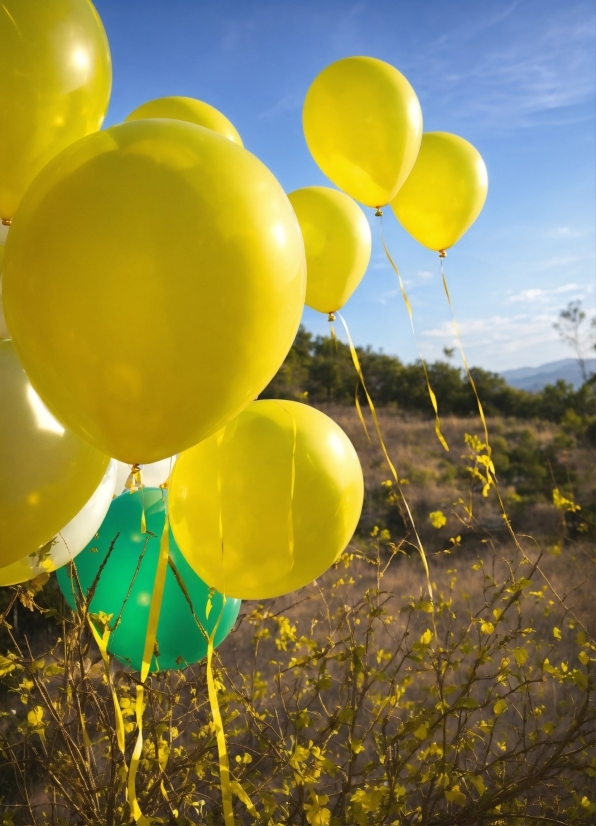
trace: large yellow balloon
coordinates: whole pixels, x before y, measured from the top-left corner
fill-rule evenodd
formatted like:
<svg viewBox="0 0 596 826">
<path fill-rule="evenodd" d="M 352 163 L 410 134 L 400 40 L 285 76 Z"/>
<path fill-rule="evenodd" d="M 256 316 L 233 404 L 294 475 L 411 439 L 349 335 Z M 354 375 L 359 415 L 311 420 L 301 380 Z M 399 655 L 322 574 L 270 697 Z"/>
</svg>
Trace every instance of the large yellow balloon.
<svg viewBox="0 0 596 826">
<path fill-rule="evenodd" d="M 369 206 L 379 207 L 391 201 L 408 175 L 416 159 L 422 134 L 422 113 L 418 99 L 408 80 L 394 67 L 380 60 L 367 57 L 349 57 L 331 64 L 317 76 L 307 93 L 303 111 L 303 127 L 308 146 L 318 166 L 338 187 L 357 200 Z"/>
<path fill-rule="evenodd" d="M 170 521 L 177 543 L 192 567 L 205 582 L 228 595 L 243 599 L 268 599 L 298 589 L 325 572 L 347 546 L 357 525 L 363 502 L 363 479 L 360 464 L 352 444 L 339 426 L 317 409 L 295 402 L 263 399 L 252 404 L 223 430 L 178 457 L 169 486 Z"/>
<path fill-rule="evenodd" d="M 151 118 L 161 118 L 176 119 L 196 124 L 212 130 L 243 147 L 241 137 L 231 122 L 220 112 L 210 105 L 202 101 L 187 97 L 177 96 L 159 98 L 145 103 L 133 111 L 126 119 L 127 121 Z"/>
<path fill-rule="evenodd" d="M 13 219 L 19 201 L 31 182 L 46 163 L 66 146 L 101 127 L 108 104 L 111 86 L 111 59 L 105 31 L 96 10 L 89 0 L 3 0 L 0 9 L 0 219 Z"/>
<path fill-rule="evenodd" d="M 110 459 L 88 445 L 57 422 L 45 407 L 31 386 L 16 356 L 12 342 L 2 341 L 0 345 L 0 566 L 10 565 L 50 541 L 60 529 L 78 513 L 100 483 Z"/>
<path fill-rule="evenodd" d="M 367 268 L 371 253 L 371 232 L 367 219 L 360 207 L 349 197 L 343 193 L 327 187 L 315 186 L 296 190 L 288 195 L 298 218 L 304 240 L 307 265 L 307 284 L 305 304 L 319 312 L 330 313 L 340 309 L 348 300 L 360 282 Z"/>
<path fill-rule="evenodd" d="M 477 218 L 485 202 L 488 189 L 488 175 L 484 161 L 474 146 L 464 139 L 452 134 L 440 132 L 424 133 L 417 161 L 410 175 L 391 205 L 402 226 L 421 244 L 433 250 L 446 250 L 458 241 Z"/>
<path fill-rule="evenodd" d="M 278 181 L 251 153 L 210 130 L 177 120 L 156 119 L 129 122 L 92 135 L 71 146 L 45 168 L 25 196 L 10 231 L 4 259 L 3 288 L 6 318 L 14 343 L 32 383 L 55 416 L 98 449 L 128 464 L 154 462 L 182 451 L 219 429 L 252 401 L 275 374 L 292 344 L 303 309 L 306 270 L 303 241 L 295 214 Z"/>
</svg>

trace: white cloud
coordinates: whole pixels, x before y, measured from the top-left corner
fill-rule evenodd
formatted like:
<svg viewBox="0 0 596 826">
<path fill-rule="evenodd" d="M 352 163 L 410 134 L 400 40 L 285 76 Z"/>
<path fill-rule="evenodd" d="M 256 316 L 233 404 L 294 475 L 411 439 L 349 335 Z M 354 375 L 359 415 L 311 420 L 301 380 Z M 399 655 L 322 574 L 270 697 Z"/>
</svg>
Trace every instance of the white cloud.
<svg viewBox="0 0 596 826">
<path fill-rule="evenodd" d="M 469 363 L 489 365 L 489 369 L 504 369 L 517 366 L 524 361 L 541 363 L 570 355 L 566 347 L 561 341 L 553 325 L 558 321 L 558 311 L 554 310 L 537 313 L 520 313 L 513 315 L 495 315 L 484 318 L 458 320 L 459 331 Z M 445 344 L 457 347 L 457 340 L 452 323 L 446 321 L 433 328 L 421 332 L 420 339 L 425 356 L 431 359 L 440 356 L 440 350 Z M 587 325 L 595 315 L 594 310 L 587 309 Z"/>
<path fill-rule="evenodd" d="M 430 281 L 434 279 L 434 274 L 430 271 L 419 271 L 411 278 L 404 278 L 404 284 L 410 291 L 427 285 Z"/>
<path fill-rule="evenodd" d="M 557 319 L 556 312 L 547 312 L 539 314 L 531 314 L 524 313 L 511 316 L 495 315 L 490 317 L 467 320 L 457 323 L 466 349 L 470 348 L 484 356 L 489 351 L 498 351 L 508 353 L 515 353 L 537 344 L 555 341 L 559 338 L 553 326 Z M 447 341 L 451 345 L 457 345 L 457 340 L 451 322 L 444 322 L 438 326 L 423 332 L 422 336 L 432 340 L 439 339 L 443 342 Z"/>
<path fill-rule="evenodd" d="M 393 299 L 399 295 L 400 291 L 397 287 L 396 289 L 388 290 L 382 293 L 374 299 L 376 303 L 382 304 L 384 306 L 390 303 L 390 300 Z"/>
<path fill-rule="evenodd" d="M 532 288 L 522 290 L 516 293 L 509 292 L 508 299 L 509 302 L 523 302 L 534 303 L 532 302 L 545 303 L 551 301 L 553 297 L 567 293 L 581 291 L 582 287 L 575 283 L 569 283 L 552 289 Z"/>
<path fill-rule="evenodd" d="M 554 229 L 544 232 L 545 237 L 553 239 L 574 239 L 584 237 L 591 233 L 593 230 L 571 227 L 558 227 Z"/>
</svg>

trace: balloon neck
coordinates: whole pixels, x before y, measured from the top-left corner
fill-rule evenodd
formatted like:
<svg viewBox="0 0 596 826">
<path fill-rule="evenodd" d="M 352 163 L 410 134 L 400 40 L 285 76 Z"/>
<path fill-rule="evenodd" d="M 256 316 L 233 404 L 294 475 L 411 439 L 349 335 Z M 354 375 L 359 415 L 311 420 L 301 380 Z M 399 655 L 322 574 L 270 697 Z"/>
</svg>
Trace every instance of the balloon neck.
<svg viewBox="0 0 596 826">
<path fill-rule="evenodd" d="M 11 226 L 12 222 L 12 219 L 10 218 L 3 218 L 1 223 L 5 226 Z"/>
<path fill-rule="evenodd" d="M 328 315 L 328 320 L 330 323 L 335 321 L 336 319 L 335 313 L 333 312 L 329 312 Z"/>
<path fill-rule="evenodd" d="M 130 466 L 130 473 L 125 484 L 125 489 L 129 490 L 131 494 L 133 493 L 145 486 L 143 484 L 142 467 L 138 464 L 134 464 Z"/>
<path fill-rule="evenodd" d="M 376 208 L 375 217 L 381 217 L 383 216 L 383 212 L 380 206 L 379 206 Z"/>
<path fill-rule="evenodd" d="M 446 258 L 447 256 L 447 252 L 443 249 L 444 250 L 439 250 L 439 258 L 442 259 Z"/>
</svg>

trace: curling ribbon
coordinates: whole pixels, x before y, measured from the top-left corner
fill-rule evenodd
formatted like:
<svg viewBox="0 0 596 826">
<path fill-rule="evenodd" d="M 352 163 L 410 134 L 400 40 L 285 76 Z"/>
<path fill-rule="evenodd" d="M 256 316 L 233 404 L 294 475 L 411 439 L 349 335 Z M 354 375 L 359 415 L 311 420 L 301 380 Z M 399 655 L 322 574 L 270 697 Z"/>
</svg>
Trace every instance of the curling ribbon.
<svg viewBox="0 0 596 826">
<path fill-rule="evenodd" d="M 236 790 L 236 782 L 230 782 L 229 761 L 222 718 L 218 703 L 212 664 L 215 637 L 223 612 L 226 600 L 224 595 L 219 615 L 211 635 L 209 635 L 196 615 L 189 593 L 173 561 L 169 559 L 169 564 L 188 604 L 195 622 L 207 641 L 207 674 L 208 696 L 216 734 L 216 740 L 218 751 L 220 782 L 225 826 L 235 826 L 233 807 L 232 791 L 244 802 L 244 798 Z M 206 606 L 206 613 L 207 619 L 211 609 L 211 595 Z"/>
<path fill-rule="evenodd" d="M 489 442 L 488 428 L 484 412 L 474 380 L 469 368 L 454 311 L 443 267 L 443 256 L 440 256 L 440 265 L 442 281 L 444 290 L 449 306 L 452 317 L 453 325 L 462 359 L 466 372 L 475 396 L 484 430 L 487 451 L 490 457 L 492 451 Z M 493 475 L 495 474 L 495 469 L 491 460 L 490 469 Z"/>
<path fill-rule="evenodd" d="M 421 354 L 417 340 L 414 326 L 412 309 L 400 271 L 391 256 L 385 242 L 382 226 L 381 223 L 381 239 L 386 256 L 398 279 L 402 296 L 407 309 L 414 339 L 423 368 L 429 395 L 435 414 L 435 431 L 439 441 L 446 451 L 449 451 L 449 447 L 441 431 L 437 400 L 434 392 L 431 386 L 426 363 Z"/>
<path fill-rule="evenodd" d="M 117 740 L 118 746 L 122 754 L 125 755 L 125 736 L 124 725 L 121 708 L 118 699 L 112 679 L 110 664 L 110 657 L 107 648 L 111 631 L 106 623 L 102 636 L 100 636 L 93 622 L 85 609 L 87 620 L 91 631 L 100 651 L 104 665 L 107 679 L 114 707 Z"/>
<path fill-rule="evenodd" d="M 124 723 L 121 709 L 112 679 L 110 664 L 110 656 L 108 652 L 108 644 L 111 631 L 110 627 L 106 624 L 104 628 L 103 635 L 100 636 L 89 614 L 88 609 L 89 600 L 84 598 L 82 592 L 76 569 L 71 559 L 71 568 L 72 576 L 76 577 L 79 592 L 82 598 L 83 610 L 83 615 L 92 633 L 101 654 L 112 699 L 114 708 L 116 732 L 118 747 L 125 758 L 125 736 Z"/>
<path fill-rule="evenodd" d="M 221 559 L 224 588 L 221 610 L 215 625 L 208 639 L 207 662 L 207 681 L 209 702 L 215 729 L 218 752 L 220 783 L 222 798 L 222 804 L 225 826 L 235 826 L 232 792 L 230 779 L 229 760 L 224 730 L 215 685 L 212 663 L 215 635 L 221 619 L 226 600 L 225 591 L 224 542 L 223 531 L 222 484 L 219 457 L 221 445 L 228 429 L 227 425 L 219 434 L 217 438 L 218 462 L 217 482 L 219 497 L 219 519 L 218 524 L 221 549 Z M 236 421 L 233 425 L 235 433 Z"/>
<path fill-rule="evenodd" d="M 381 431 L 375 407 L 371 397 L 367 389 L 357 352 L 355 348 L 346 322 L 342 315 L 338 312 L 337 314 L 341 321 L 346 334 L 353 363 L 363 388 L 366 397 L 382 452 L 405 506 L 417 543 L 417 549 L 422 561 L 426 576 L 428 593 L 433 610 L 433 624 L 434 622 L 434 604 L 432 584 L 430 578 L 430 573 L 424 548 L 420 539 L 411 510 L 403 492 L 396 469 L 388 453 Z M 357 408 L 368 437 L 368 432 L 358 403 Z"/>
<path fill-rule="evenodd" d="M 130 493 L 134 493 L 138 490 L 141 491 L 141 500 L 142 504 L 141 517 L 141 525 L 140 530 L 142 534 L 146 533 L 146 521 L 144 503 L 142 492 L 142 488 L 144 487 L 142 469 L 141 465 L 138 464 L 130 465 L 131 471 L 125 483 L 125 489 L 129 490 Z"/>
<path fill-rule="evenodd" d="M 212 661 L 215 637 L 226 601 L 223 595 L 222 606 L 218 619 L 208 639 L 207 660 L 207 676 L 208 694 L 216 735 L 216 739 L 218 750 L 220 780 L 224 821 L 225 826 L 236 826 L 233 812 L 232 787 L 230 776 L 229 761 L 222 719 L 218 701 L 213 671 Z"/>
<path fill-rule="evenodd" d="M 143 732 L 142 727 L 144 707 L 144 683 L 148 676 L 155 648 L 157 631 L 168 564 L 169 554 L 169 522 L 166 509 L 165 521 L 160 543 L 160 549 L 153 590 L 145 641 L 140 679 L 136 689 L 136 702 L 135 711 L 138 734 L 129 768 L 128 781 L 129 803 L 134 820 L 141 826 L 151 826 L 151 821 L 143 815 L 139 806 L 136 791 L 136 775 L 142 751 L 143 741 Z"/>
</svg>

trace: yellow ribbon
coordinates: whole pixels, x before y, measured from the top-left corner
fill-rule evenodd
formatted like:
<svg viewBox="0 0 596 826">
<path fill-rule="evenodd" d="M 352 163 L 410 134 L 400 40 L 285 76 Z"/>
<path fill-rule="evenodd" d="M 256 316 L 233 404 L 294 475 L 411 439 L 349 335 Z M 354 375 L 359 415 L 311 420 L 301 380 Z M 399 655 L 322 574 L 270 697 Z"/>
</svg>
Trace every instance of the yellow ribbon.
<svg viewBox="0 0 596 826">
<path fill-rule="evenodd" d="M 157 631 L 168 565 L 169 553 L 169 523 L 166 509 L 164 526 L 160 543 L 160 549 L 154 584 L 145 641 L 140 679 L 136 689 L 136 702 L 135 711 L 138 733 L 129 768 L 128 779 L 128 787 L 129 803 L 134 820 L 141 826 L 151 826 L 151 821 L 142 814 L 138 801 L 136 791 L 136 776 L 143 746 L 143 731 L 142 727 L 144 707 L 144 684 L 149 674 L 151 662 L 154 655 Z"/>
<path fill-rule="evenodd" d="M 73 582 L 75 578 L 81 598 L 83 615 L 89 627 L 99 649 L 103 662 L 114 708 L 117 742 L 122 755 L 125 756 L 125 736 L 124 723 L 120 706 L 112 679 L 110 664 L 110 656 L 108 650 L 108 644 L 111 631 L 110 627 L 106 623 L 102 636 L 98 632 L 88 612 L 89 602 L 83 595 L 76 568 L 71 560 L 71 570 L 70 577 L 73 597 L 76 605 L 78 601 Z"/>
<path fill-rule="evenodd" d="M 130 472 L 125 483 L 125 489 L 129 490 L 132 494 L 142 487 L 143 487 L 143 480 L 142 469 L 140 465 L 136 464 L 130 466 Z"/>
<path fill-rule="evenodd" d="M 219 616 L 215 625 L 208 639 L 207 662 L 207 676 L 208 694 L 216 735 L 216 739 L 218 750 L 220 780 L 224 820 L 225 826 L 235 826 L 235 821 L 233 811 L 232 787 L 230 777 L 229 760 L 222 718 L 217 697 L 217 692 L 213 672 L 212 661 L 215 637 L 226 601 L 224 595 Z"/>
<path fill-rule="evenodd" d="M 124 723 L 121 709 L 112 679 L 110 665 L 110 657 L 107 648 L 111 631 L 108 625 L 104 626 L 104 631 L 101 637 L 94 624 L 85 609 L 86 617 L 88 624 L 99 649 L 103 660 L 107 679 L 114 707 L 117 740 L 118 746 L 122 754 L 125 755 L 125 736 Z"/>
<path fill-rule="evenodd" d="M 434 605 L 432 584 L 430 578 L 430 573 L 426 556 L 422 543 L 418 534 L 413 515 L 403 492 L 396 469 L 389 455 L 383 439 L 375 407 L 371 397 L 367 389 L 359 359 L 346 322 L 342 315 L 338 311 L 337 315 L 340 319 L 345 330 L 353 363 L 363 388 L 372 417 L 378 439 L 383 455 L 392 475 L 405 507 L 417 542 L 417 549 L 422 561 L 426 576 L 428 593 L 433 609 L 433 623 L 434 621 Z M 358 404 L 357 407 L 368 437 L 368 432 Z"/>
<path fill-rule="evenodd" d="M 144 486 L 142 469 L 140 465 L 136 464 L 130 466 L 131 471 L 125 483 L 125 489 L 129 490 L 130 494 L 141 490 L 141 501 L 142 505 L 141 518 L 141 533 L 146 533 L 146 521 L 144 504 L 144 500 L 142 494 L 142 490 Z"/>
<path fill-rule="evenodd" d="M 449 447 L 441 431 L 437 399 L 431 385 L 425 360 L 422 357 L 416 336 L 413 318 L 412 308 L 406 292 L 404 283 L 399 270 L 392 258 L 386 245 L 381 224 L 381 239 L 386 256 L 390 264 L 397 276 L 399 281 L 402 296 L 407 309 L 415 344 L 418 350 L 420 360 L 422 364 L 427 386 L 428 392 L 435 414 L 435 431 L 439 441 L 446 451 L 449 451 Z"/>
<path fill-rule="evenodd" d="M 443 260 L 440 256 L 440 264 L 442 281 L 444 290 L 449 306 L 452 317 L 452 321 L 464 367 L 473 390 L 478 407 L 480 417 L 484 428 L 485 440 L 489 457 L 491 453 L 489 442 L 488 428 L 482 404 L 480 400 L 474 380 L 469 368 L 455 315 L 443 267 Z M 491 470 L 494 475 L 494 466 L 492 466 Z"/>
</svg>

